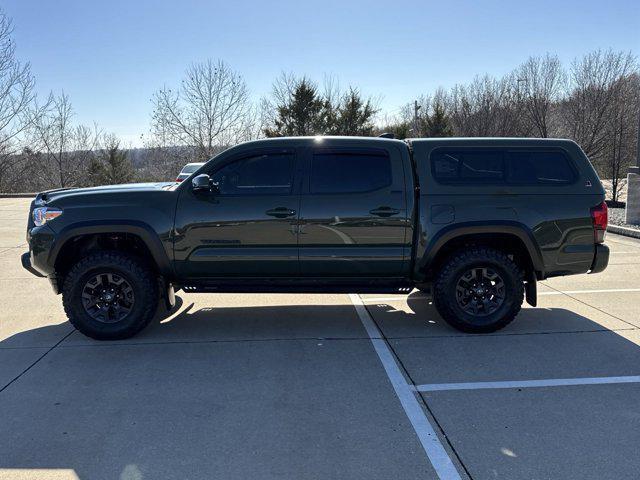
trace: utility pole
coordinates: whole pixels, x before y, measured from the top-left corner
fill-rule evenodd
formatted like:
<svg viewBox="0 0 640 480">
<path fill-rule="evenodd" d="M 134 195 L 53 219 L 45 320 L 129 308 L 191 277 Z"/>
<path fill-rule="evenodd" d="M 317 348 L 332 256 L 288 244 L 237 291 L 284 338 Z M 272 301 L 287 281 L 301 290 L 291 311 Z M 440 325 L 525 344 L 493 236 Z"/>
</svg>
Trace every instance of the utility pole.
<svg viewBox="0 0 640 480">
<path fill-rule="evenodd" d="M 418 103 L 417 100 L 414 100 L 414 136 L 418 136 L 419 135 L 418 122 L 418 112 L 421 107 Z"/>
<path fill-rule="evenodd" d="M 517 81 L 517 94 L 518 102 L 520 105 L 522 95 L 521 94 L 520 84 L 523 83 L 527 84 L 527 79 L 525 78 L 517 78 L 516 83 Z"/>
<path fill-rule="evenodd" d="M 632 165 L 629 169 L 629 173 L 631 173 L 640 174 L 640 109 L 639 107 L 638 116 L 637 146 L 636 159 L 636 165 L 634 166 Z"/>
</svg>

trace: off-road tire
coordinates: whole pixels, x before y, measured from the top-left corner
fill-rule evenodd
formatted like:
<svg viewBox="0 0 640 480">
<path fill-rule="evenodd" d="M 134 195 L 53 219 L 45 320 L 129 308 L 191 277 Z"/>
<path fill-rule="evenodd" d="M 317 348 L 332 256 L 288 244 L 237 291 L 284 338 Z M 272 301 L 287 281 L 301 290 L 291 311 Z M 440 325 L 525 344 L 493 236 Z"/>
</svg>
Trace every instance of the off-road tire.
<svg viewBox="0 0 640 480">
<path fill-rule="evenodd" d="M 461 250 L 452 255 L 445 263 L 437 276 L 433 289 L 433 298 L 435 306 L 442 318 L 453 327 L 461 331 L 471 333 L 490 333 L 503 328 L 513 320 L 519 312 L 523 303 L 524 291 L 524 275 L 522 271 L 511 258 L 501 251 L 485 247 L 473 247 L 466 250 Z M 483 267 L 493 269 L 504 280 L 505 292 L 504 301 L 496 311 L 484 316 L 477 316 L 466 312 L 459 306 L 456 294 L 456 286 L 461 276 L 470 269 Z"/>
<path fill-rule="evenodd" d="M 112 251 L 104 251 L 90 254 L 77 262 L 66 275 L 63 285 L 62 293 L 64 310 L 73 326 L 85 335 L 98 340 L 114 340 L 130 338 L 146 327 L 153 318 L 157 308 L 159 295 L 157 278 L 145 263 L 136 257 L 128 254 Z M 87 281 L 92 277 L 103 272 L 116 274 L 126 279 L 133 290 L 134 296 L 134 303 L 126 317 L 113 323 L 103 323 L 91 317 L 84 308 L 82 301 L 82 291 Z"/>
</svg>

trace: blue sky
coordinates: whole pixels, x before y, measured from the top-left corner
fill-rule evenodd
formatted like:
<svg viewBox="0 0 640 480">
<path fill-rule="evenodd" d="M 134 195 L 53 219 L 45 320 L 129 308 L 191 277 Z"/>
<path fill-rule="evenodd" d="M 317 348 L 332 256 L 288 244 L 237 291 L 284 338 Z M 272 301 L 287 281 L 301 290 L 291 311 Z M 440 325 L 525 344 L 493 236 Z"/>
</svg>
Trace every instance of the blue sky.
<svg viewBox="0 0 640 480">
<path fill-rule="evenodd" d="M 139 144 L 138 135 L 148 132 L 151 93 L 164 85 L 177 85 L 188 64 L 210 58 L 224 60 L 243 75 L 255 99 L 269 92 L 273 79 L 283 71 L 305 74 L 321 82 L 325 74 L 336 76 L 343 88 L 352 83 L 365 94 L 382 96 L 381 108 L 392 113 L 418 95 L 472 79 L 477 74 L 502 75 L 532 55 L 554 52 L 565 62 L 599 47 L 640 53 L 640 4 L 639 0 L 521 1 L 323 1 L 178 1 L 4 0 L 1 7 L 14 21 L 18 58 L 31 62 L 41 93 L 64 90 L 70 96 L 80 123 L 98 122 L 104 130 L 115 132 L 129 143 Z"/>
</svg>

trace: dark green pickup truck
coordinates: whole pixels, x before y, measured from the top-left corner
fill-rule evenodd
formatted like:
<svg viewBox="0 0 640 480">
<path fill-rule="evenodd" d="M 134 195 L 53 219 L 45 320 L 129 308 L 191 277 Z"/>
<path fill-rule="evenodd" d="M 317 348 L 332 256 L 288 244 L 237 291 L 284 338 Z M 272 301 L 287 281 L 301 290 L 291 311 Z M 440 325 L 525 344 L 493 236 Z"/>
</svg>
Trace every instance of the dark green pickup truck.
<svg viewBox="0 0 640 480">
<path fill-rule="evenodd" d="M 300 137 L 253 141 L 230 148 L 211 160 L 180 184 L 138 184 L 41 192 L 32 203 L 27 232 L 29 251 L 22 256 L 23 266 L 36 275 L 48 277 L 56 293 L 61 292 L 67 317 L 82 332 L 96 339 L 118 339 L 135 335 L 151 321 L 161 298 L 170 307 L 177 289 L 189 292 L 397 292 L 430 289 L 439 314 L 454 327 L 469 332 L 491 332 L 508 324 L 518 313 L 525 296 L 529 304 L 536 305 L 536 281 L 554 276 L 600 272 L 608 265 L 608 249 L 603 243 L 608 216 L 602 184 L 584 153 L 573 141 L 544 139 L 416 139 L 404 141 L 381 138 L 339 137 Z"/>
</svg>

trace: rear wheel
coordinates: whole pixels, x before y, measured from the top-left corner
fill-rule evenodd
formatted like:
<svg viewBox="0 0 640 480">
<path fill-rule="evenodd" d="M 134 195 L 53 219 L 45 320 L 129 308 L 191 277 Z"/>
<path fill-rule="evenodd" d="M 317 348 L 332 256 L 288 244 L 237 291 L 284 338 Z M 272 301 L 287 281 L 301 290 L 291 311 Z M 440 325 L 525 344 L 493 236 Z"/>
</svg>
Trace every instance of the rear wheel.
<svg viewBox="0 0 640 480">
<path fill-rule="evenodd" d="M 158 301 L 158 283 L 149 268 L 136 257 L 118 252 L 98 252 L 89 255 L 76 263 L 66 276 L 63 287 L 63 305 L 70 322 L 85 335 L 98 340 L 111 340 L 128 338 L 134 335 L 148 325 L 155 313 Z"/>
<path fill-rule="evenodd" d="M 442 318 L 455 328 L 469 333 L 487 333 L 501 329 L 513 320 L 521 308 L 524 293 L 523 274 L 517 265 L 503 252 L 489 248 L 475 247 L 455 254 L 445 263 L 434 284 L 434 303 Z"/>
</svg>

